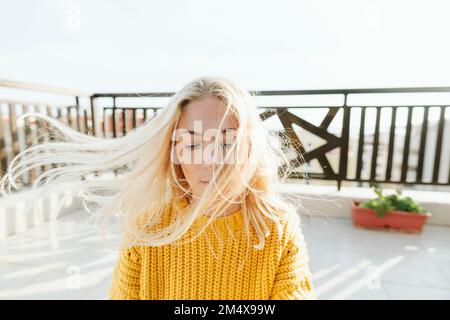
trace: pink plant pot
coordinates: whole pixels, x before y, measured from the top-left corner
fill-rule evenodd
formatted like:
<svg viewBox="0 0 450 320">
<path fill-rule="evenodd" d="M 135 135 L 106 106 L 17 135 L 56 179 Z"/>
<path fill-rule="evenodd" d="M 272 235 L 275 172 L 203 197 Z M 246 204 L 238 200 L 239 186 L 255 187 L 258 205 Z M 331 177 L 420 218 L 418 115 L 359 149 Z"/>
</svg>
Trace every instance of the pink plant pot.
<svg viewBox="0 0 450 320">
<path fill-rule="evenodd" d="M 370 229 L 375 229 L 396 230 L 411 233 L 421 233 L 424 225 L 431 214 L 429 213 L 424 213 L 420 214 L 401 211 L 393 211 L 387 212 L 383 217 L 379 217 L 375 211 L 371 209 L 359 207 L 359 202 L 352 201 L 352 215 L 354 226 Z"/>
</svg>

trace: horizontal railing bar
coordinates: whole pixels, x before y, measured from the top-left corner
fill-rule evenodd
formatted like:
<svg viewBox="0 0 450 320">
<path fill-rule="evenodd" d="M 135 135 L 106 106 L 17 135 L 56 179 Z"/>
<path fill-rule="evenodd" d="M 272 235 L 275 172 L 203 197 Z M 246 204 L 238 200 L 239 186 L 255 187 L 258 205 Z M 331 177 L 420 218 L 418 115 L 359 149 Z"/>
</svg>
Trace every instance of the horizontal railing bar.
<svg viewBox="0 0 450 320">
<path fill-rule="evenodd" d="M 423 108 L 442 107 L 446 107 L 450 106 L 450 100 L 449 104 L 429 105 L 387 105 L 383 106 L 377 105 L 362 105 L 332 106 L 322 105 L 312 106 L 308 105 L 304 106 L 299 105 L 293 106 L 268 106 L 258 105 L 257 107 L 258 109 L 283 108 L 288 108 L 286 109 L 294 108 L 292 109 L 299 108 L 297 109 L 306 108 L 318 108 L 316 109 L 325 108 L 337 108 L 335 109 L 346 108 Z M 129 106 L 125 107 L 117 106 L 116 109 L 161 109 L 165 107 L 163 106 L 150 107 L 136 106 L 137 107 Z M 111 107 L 102 107 L 106 110 L 111 110 L 115 108 L 110 106 Z"/>
<path fill-rule="evenodd" d="M 259 94 L 268 96 L 279 95 L 303 95 L 326 94 L 355 94 L 378 93 L 410 93 L 443 92 L 450 92 L 450 87 L 401 87 L 397 88 L 372 88 L 350 89 L 338 89 L 298 90 L 289 90 L 259 91 Z"/>
<path fill-rule="evenodd" d="M 174 93 L 172 92 L 157 92 L 153 93 L 96 93 L 91 96 L 91 97 L 96 98 L 100 98 L 104 97 L 109 98 L 121 98 L 119 97 L 127 98 L 125 97 L 141 98 L 156 97 L 154 98 L 165 97 L 170 97 L 174 95 Z"/>
<path fill-rule="evenodd" d="M 362 108 L 399 108 L 403 107 L 414 108 L 424 107 L 422 108 L 439 107 L 445 107 L 450 105 L 450 104 L 435 104 L 423 105 L 425 104 L 417 105 L 413 105 L 409 104 L 405 105 L 396 104 L 388 105 L 369 105 L 366 104 L 362 105 L 348 105 L 347 107 L 353 108 L 351 107 Z"/>
<path fill-rule="evenodd" d="M 352 182 L 366 182 L 368 183 L 373 182 L 398 184 L 405 184 L 407 185 L 411 184 L 420 185 L 437 185 L 448 186 L 448 183 L 444 181 L 445 182 L 438 182 L 426 181 L 428 182 L 420 181 L 407 181 L 391 180 L 387 180 L 377 179 L 379 180 L 361 179 L 357 180 L 352 178 L 346 178 L 345 181 Z"/>
<path fill-rule="evenodd" d="M 137 110 L 160 109 L 165 108 L 163 107 L 103 107 L 104 110 L 116 110 L 120 109 L 131 110 Z"/>
<path fill-rule="evenodd" d="M 421 181 L 408 181 L 404 182 L 396 180 L 386 180 L 378 179 L 374 180 L 368 179 L 361 179 L 349 178 L 347 177 L 342 181 L 351 182 L 371 183 L 373 182 L 389 184 L 417 185 L 445 186 L 449 186 L 448 183 L 439 181 L 440 182 L 436 182 L 428 181 L 427 182 Z M 326 176 L 321 173 L 309 172 L 308 174 L 308 178 L 313 179 L 317 179 L 335 181 L 337 178 Z M 289 178 L 303 178 L 301 173 L 294 172 L 287 177 Z"/>
<path fill-rule="evenodd" d="M 442 92 L 450 92 L 450 87 L 444 86 L 440 87 L 410 87 L 388 88 L 375 88 L 353 89 L 332 89 L 298 90 L 268 90 L 258 91 L 250 90 L 251 94 L 257 91 L 258 95 L 265 96 L 294 95 L 310 95 L 349 94 L 381 93 L 419 93 Z M 136 98 L 147 97 L 171 97 L 175 92 L 159 92 L 147 93 L 143 92 L 141 93 L 96 93 L 91 96 L 95 98 L 104 97 L 132 97 Z"/>
</svg>

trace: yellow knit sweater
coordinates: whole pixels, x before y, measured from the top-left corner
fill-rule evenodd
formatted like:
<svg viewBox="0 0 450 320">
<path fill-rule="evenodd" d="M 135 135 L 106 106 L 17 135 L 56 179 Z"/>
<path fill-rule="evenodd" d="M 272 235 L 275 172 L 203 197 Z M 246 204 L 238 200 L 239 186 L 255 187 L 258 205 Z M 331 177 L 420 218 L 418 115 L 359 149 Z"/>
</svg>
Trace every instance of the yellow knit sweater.
<svg viewBox="0 0 450 320">
<path fill-rule="evenodd" d="M 301 227 L 295 219 L 283 218 L 281 238 L 278 237 L 277 224 L 271 220 L 269 226 L 270 234 L 266 239 L 265 247 L 260 250 L 254 249 L 250 244 L 247 259 L 247 238 L 243 229 L 243 218 L 242 209 L 226 216 L 217 218 L 212 222 L 214 229 L 209 225 L 201 235 L 193 241 L 177 246 L 171 244 L 153 247 L 145 246 L 135 246 L 121 250 L 113 271 L 112 284 L 108 292 L 109 299 L 191 300 L 220 300 L 224 299 L 237 300 L 251 299 L 256 300 L 286 300 L 317 299 L 313 289 L 311 274 L 308 265 L 308 255 Z M 219 242 L 214 234 L 215 229 L 220 233 L 223 244 L 221 253 Z M 193 226 L 200 224 L 210 218 L 206 216 L 202 216 L 194 222 Z M 251 238 L 251 244 L 259 243 L 253 231 Z M 239 270 L 240 263 L 246 258 L 244 266 Z M 216 259 L 210 248 L 220 257 Z M 187 205 L 187 201 L 182 199 L 182 206 Z M 173 213 L 173 205 L 168 210 Z M 234 232 L 235 236 L 231 237 L 230 231 Z M 186 236 L 191 233 L 189 229 Z"/>
</svg>

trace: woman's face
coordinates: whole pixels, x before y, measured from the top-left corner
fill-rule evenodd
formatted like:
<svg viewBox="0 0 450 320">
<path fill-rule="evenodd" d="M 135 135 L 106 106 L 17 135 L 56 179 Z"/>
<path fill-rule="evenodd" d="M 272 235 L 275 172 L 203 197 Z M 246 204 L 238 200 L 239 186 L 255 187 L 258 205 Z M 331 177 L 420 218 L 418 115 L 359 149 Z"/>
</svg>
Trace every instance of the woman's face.
<svg viewBox="0 0 450 320">
<path fill-rule="evenodd" d="M 214 140 L 218 138 L 219 150 L 223 153 L 218 155 L 218 160 L 222 159 L 230 148 L 235 139 L 236 130 L 238 125 L 231 115 L 227 114 L 222 125 L 222 135 L 218 132 L 220 124 L 225 115 L 226 107 L 220 100 L 214 97 L 208 97 L 203 99 L 193 101 L 186 105 L 183 110 L 176 129 L 177 142 L 175 146 L 176 154 L 183 173 L 192 190 L 193 199 L 200 198 L 209 181 L 213 175 L 214 147 Z M 217 171 L 217 166 L 221 164 L 216 162 L 215 166 Z M 227 162 L 226 166 L 231 162 Z"/>
</svg>

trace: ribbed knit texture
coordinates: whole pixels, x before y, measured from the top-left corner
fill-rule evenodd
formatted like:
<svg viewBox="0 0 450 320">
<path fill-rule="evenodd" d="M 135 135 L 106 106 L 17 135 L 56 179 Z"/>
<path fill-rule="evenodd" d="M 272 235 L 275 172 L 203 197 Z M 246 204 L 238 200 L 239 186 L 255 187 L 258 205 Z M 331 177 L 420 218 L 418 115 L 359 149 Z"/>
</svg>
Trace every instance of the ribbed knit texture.
<svg viewBox="0 0 450 320">
<path fill-rule="evenodd" d="M 240 264 L 246 256 L 247 240 L 243 226 L 243 212 L 239 210 L 227 216 L 217 218 L 212 222 L 222 237 L 223 246 L 221 254 L 219 242 L 215 236 L 211 225 L 194 241 L 180 245 L 167 245 L 155 247 L 143 246 L 135 246 L 125 249 L 120 252 L 113 271 L 112 284 L 108 292 L 109 299 L 128 299 L 175 300 L 198 299 L 219 300 L 225 299 L 236 300 L 250 299 L 259 300 L 286 300 L 317 299 L 314 292 L 308 262 L 308 255 L 301 227 L 294 219 L 283 219 L 281 239 L 278 235 L 276 223 L 269 220 L 270 233 L 262 250 L 254 249 L 250 244 L 247 258 L 243 267 L 239 269 Z M 210 217 L 202 216 L 194 222 L 192 230 Z M 256 235 L 253 231 L 250 241 L 252 245 L 258 243 Z M 215 258 L 208 243 L 209 242 L 219 259 Z M 169 213 L 174 214 L 173 206 L 169 206 Z M 231 237 L 230 231 L 235 232 L 235 237 Z M 192 234 L 191 228 L 185 236 Z M 182 204 L 187 205 L 185 199 Z"/>
</svg>

